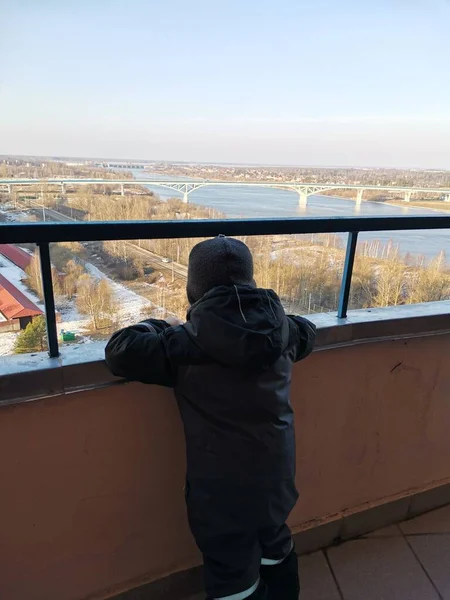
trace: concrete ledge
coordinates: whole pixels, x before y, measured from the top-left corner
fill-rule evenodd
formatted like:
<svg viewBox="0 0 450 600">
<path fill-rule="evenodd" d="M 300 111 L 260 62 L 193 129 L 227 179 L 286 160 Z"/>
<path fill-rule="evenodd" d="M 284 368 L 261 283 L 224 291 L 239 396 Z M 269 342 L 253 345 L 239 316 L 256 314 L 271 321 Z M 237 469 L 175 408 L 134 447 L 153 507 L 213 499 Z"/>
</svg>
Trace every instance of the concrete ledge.
<svg viewBox="0 0 450 600">
<path fill-rule="evenodd" d="M 380 505 L 353 511 L 349 514 L 335 515 L 327 521 L 308 525 L 305 529 L 295 534 L 294 538 L 298 555 L 308 554 L 344 541 L 356 538 L 371 532 L 419 515 L 450 503 L 450 483 L 446 483 L 427 490 L 409 494 Z M 191 595 L 201 592 L 202 588 L 202 567 L 196 567 L 135 588 L 117 595 L 109 596 L 110 600 L 156 600 L 160 598 L 167 600 L 184 600 Z"/>
<path fill-rule="evenodd" d="M 308 316 L 318 327 L 317 344 L 317 350 L 377 341 L 407 338 L 411 338 L 450 332 L 450 301 L 428 303 L 349 311 L 347 319 L 338 319 L 334 313 L 325 313 Z"/>
<path fill-rule="evenodd" d="M 53 359 L 48 358 L 47 353 L 16 355 L 5 357 L 0 362 L 0 406 L 35 400 L 56 395 L 67 394 L 82 390 L 90 389 L 115 384 L 123 384 L 124 380 L 114 377 L 108 370 L 104 361 L 104 343 L 91 343 L 62 347 L 60 357 Z"/>
<path fill-rule="evenodd" d="M 343 516 L 336 516 L 327 521 L 314 525 L 308 524 L 307 528 L 294 535 L 294 538 L 298 554 L 308 554 L 316 551 L 322 548 L 330 546 L 340 539 L 340 535 L 343 525 Z"/>
<path fill-rule="evenodd" d="M 63 376 L 61 358 L 50 359 L 45 352 L 33 355 L 20 355 L 3 358 L 0 362 L 0 404 L 12 404 L 60 394 L 64 392 Z"/>
<path fill-rule="evenodd" d="M 402 521 L 407 518 L 410 504 L 410 496 L 393 501 L 344 516 L 339 538 L 344 541 L 358 537 L 362 535 Z"/>
<path fill-rule="evenodd" d="M 83 390 L 123 383 L 124 381 L 111 375 L 104 362 L 104 343 L 88 343 L 61 347 L 61 355 L 56 359 L 49 359 L 45 353 L 3 357 L 0 363 L 0 406 L 52 396 L 58 394 L 67 394 Z M 338 319 L 334 313 L 310 315 L 309 318 L 317 325 L 318 333 L 315 351 L 321 351 L 339 347 L 399 339 L 408 339 L 433 335 L 450 334 L 450 301 L 351 311 L 346 319 Z"/>
<path fill-rule="evenodd" d="M 446 505 L 450 504 L 450 483 L 441 486 L 426 490 L 411 497 L 408 514 L 408 518 L 413 518 L 419 515 L 436 509 Z"/>
</svg>

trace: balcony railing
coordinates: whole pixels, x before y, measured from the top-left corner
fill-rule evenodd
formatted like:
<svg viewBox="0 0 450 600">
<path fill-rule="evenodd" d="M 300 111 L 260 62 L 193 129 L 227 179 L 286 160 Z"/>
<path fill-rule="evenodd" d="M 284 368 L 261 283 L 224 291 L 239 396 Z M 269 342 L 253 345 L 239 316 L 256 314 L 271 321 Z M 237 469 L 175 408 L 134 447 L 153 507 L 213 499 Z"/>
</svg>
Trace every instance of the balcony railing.
<svg viewBox="0 0 450 600">
<path fill-rule="evenodd" d="M 231 236 L 278 235 L 298 234 L 349 233 L 348 238 L 337 313 L 339 319 L 346 319 L 358 234 L 364 232 L 450 229 L 450 215 L 421 216 L 357 217 L 262 219 L 216 220 L 158 221 L 102 222 L 76 223 L 42 223 L 0 224 L 0 239 L 2 243 L 36 243 L 40 251 L 40 260 L 50 357 L 57 357 L 59 353 L 53 288 L 51 272 L 50 242 L 69 242 L 147 239 L 162 239 L 210 237 L 222 234 Z"/>
</svg>

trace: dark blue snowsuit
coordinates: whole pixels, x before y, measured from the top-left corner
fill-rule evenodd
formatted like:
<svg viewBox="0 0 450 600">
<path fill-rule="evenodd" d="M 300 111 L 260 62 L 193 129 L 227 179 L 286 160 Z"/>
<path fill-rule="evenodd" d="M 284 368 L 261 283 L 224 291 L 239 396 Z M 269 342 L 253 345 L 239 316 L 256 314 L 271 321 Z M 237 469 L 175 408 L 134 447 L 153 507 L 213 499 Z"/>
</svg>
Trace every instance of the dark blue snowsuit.
<svg viewBox="0 0 450 600">
<path fill-rule="evenodd" d="M 295 482 L 295 444 L 294 419 L 289 397 L 292 365 L 312 352 L 315 335 L 315 326 L 304 318 L 286 315 L 278 297 L 273 291 L 246 286 L 216 286 L 190 307 L 185 325 L 170 328 L 166 322 L 151 319 L 115 333 L 106 347 L 106 361 L 113 374 L 132 380 L 174 388 L 185 431 L 187 455 L 186 501 L 190 527 L 204 558 L 206 590 L 210 598 L 265 598 L 268 590 L 258 587 L 260 574 L 267 582 L 272 599 L 298 598 L 297 562 L 286 520 L 298 498 Z M 281 589 L 273 576 L 278 571 L 284 581 Z"/>
</svg>

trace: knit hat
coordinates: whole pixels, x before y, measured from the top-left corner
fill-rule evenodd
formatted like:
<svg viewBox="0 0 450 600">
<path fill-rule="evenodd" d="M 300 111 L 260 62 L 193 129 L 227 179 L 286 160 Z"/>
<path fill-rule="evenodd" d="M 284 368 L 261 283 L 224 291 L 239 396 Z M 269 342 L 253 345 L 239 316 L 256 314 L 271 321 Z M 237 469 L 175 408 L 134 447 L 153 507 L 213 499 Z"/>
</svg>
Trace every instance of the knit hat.
<svg viewBox="0 0 450 600">
<path fill-rule="evenodd" d="M 197 301 L 207 292 L 215 287 L 223 285 L 227 286 L 236 285 L 256 285 L 253 278 L 253 259 L 249 248 L 241 241 L 221 235 L 215 238 L 198 243 L 192 250 L 189 257 L 187 287 L 187 296 L 191 305 Z"/>
</svg>

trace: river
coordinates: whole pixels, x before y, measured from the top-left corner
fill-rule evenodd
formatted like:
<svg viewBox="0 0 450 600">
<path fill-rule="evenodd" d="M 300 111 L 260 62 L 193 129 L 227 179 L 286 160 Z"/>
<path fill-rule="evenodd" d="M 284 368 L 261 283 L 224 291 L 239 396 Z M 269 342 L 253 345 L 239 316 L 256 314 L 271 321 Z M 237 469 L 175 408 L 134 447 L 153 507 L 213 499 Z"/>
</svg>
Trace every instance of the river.
<svg viewBox="0 0 450 600">
<path fill-rule="evenodd" d="M 320 195 L 313 195 L 308 198 L 308 206 L 302 209 L 299 205 L 297 193 L 281 189 L 252 187 L 236 184 L 236 186 L 214 186 L 201 188 L 189 194 L 189 202 L 213 208 L 225 214 L 228 218 L 283 217 L 300 217 L 304 216 L 323 217 L 369 215 L 375 216 L 433 214 L 450 214 L 443 211 L 438 213 L 427 209 L 389 205 L 377 202 L 363 201 L 359 208 L 354 200 Z M 428 261 L 443 250 L 450 259 L 450 230 L 419 230 L 411 231 L 364 233 L 360 235 L 360 240 L 379 240 L 381 244 L 393 243 L 398 246 L 400 253 L 426 257 Z M 176 177 L 157 174 L 150 174 L 141 170 L 130 170 L 136 179 L 176 180 Z M 182 196 L 171 190 L 157 186 L 146 186 L 164 199 Z"/>
</svg>

